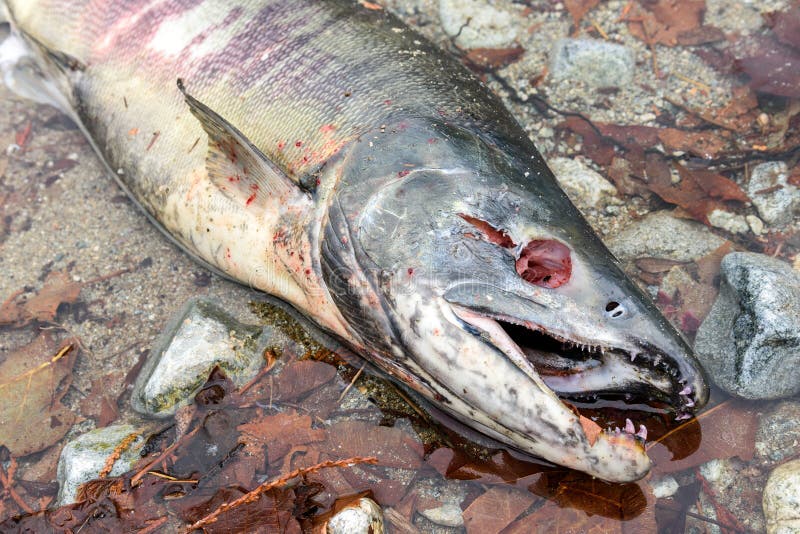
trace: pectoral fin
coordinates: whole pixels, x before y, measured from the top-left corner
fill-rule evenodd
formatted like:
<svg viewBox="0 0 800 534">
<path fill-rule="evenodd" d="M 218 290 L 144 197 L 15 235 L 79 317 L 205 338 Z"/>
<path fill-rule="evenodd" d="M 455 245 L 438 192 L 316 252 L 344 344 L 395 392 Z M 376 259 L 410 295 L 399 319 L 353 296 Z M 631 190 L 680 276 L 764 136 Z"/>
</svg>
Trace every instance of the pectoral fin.
<svg viewBox="0 0 800 534">
<path fill-rule="evenodd" d="M 307 196 L 306 192 L 258 149 L 236 128 L 211 109 L 188 94 L 181 79 L 177 83 L 192 113 L 200 122 L 208 135 L 207 169 L 210 180 L 231 200 L 251 209 L 264 208 L 277 198 L 282 204 L 296 200 L 298 196 Z"/>
</svg>

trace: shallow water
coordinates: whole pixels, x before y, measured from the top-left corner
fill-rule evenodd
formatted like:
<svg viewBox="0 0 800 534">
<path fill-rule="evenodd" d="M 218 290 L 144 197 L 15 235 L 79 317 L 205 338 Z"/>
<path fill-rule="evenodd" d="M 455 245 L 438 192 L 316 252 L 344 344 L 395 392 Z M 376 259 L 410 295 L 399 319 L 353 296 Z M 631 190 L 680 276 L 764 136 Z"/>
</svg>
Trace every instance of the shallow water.
<svg viewBox="0 0 800 534">
<path fill-rule="evenodd" d="M 253 463 L 239 459 L 232 426 L 289 413 L 290 420 L 321 431 L 299 449 L 265 460 L 261 475 L 271 476 L 311 464 L 341 445 L 340 457 L 375 455 L 384 465 L 321 470 L 302 486 L 317 490 L 313 480 L 325 482 L 328 488 L 314 496 L 322 505 L 313 510 L 302 491 L 273 497 L 295 503 L 308 523 L 338 498 L 368 490 L 385 508 L 389 524 L 402 533 L 405 517 L 423 532 L 545 531 L 706 532 L 763 530 L 761 491 L 774 463 L 754 450 L 759 415 L 773 410 L 778 402 L 747 402 L 731 399 L 717 389 L 698 419 L 680 424 L 643 406 L 633 419 L 648 426 L 648 450 L 655 463 L 652 475 L 636 484 L 606 484 L 573 472 L 477 445 L 446 429 L 418 403 L 384 381 L 362 374 L 342 400 L 338 399 L 362 366 L 338 363 L 336 376 L 299 396 L 283 401 L 275 394 L 275 384 L 285 379 L 286 389 L 299 388 L 301 374 L 283 375 L 298 355 L 287 355 L 247 398 L 248 407 L 222 406 L 220 419 L 191 420 L 204 440 L 190 441 L 172 465 L 175 474 L 191 479 L 198 472 L 214 472 L 201 483 L 150 484 L 145 495 L 161 499 L 141 513 L 183 510 L 207 500 L 235 481 L 249 490 L 258 478 L 245 479 Z M 143 422 L 130 414 L 123 384 L 172 311 L 190 295 L 211 294 L 245 321 L 255 320 L 242 305 L 254 296 L 248 290 L 211 276 L 162 239 L 106 176 L 75 126 L 47 106 L 33 106 L 0 88 L 0 148 L 19 146 L 0 156 L 0 269 L 0 301 L 28 288 L 40 288 L 50 272 L 63 271 L 83 283 L 127 268 L 129 272 L 83 287 L 78 300 L 55 307 L 52 318 L 17 329 L 0 326 L 0 363 L 42 332 L 52 332 L 57 342 L 73 335 L 82 341 L 69 382 L 54 386 L 69 411 L 86 419 L 70 421 L 64 438 L 48 448 L 16 459 L 2 451 L 4 476 L 18 463 L 12 486 L 18 499 L 6 492 L 0 504 L 0 520 L 29 511 L 47 506 L 55 493 L 55 461 L 64 442 L 93 427 L 101 420 Z M 659 68 L 671 74 L 658 78 L 653 72 L 648 47 L 631 36 L 628 25 L 616 21 L 624 5 L 615 1 L 599 7 L 582 26 L 581 35 L 597 38 L 593 22 L 637 53 L 636 83 L 606 93 L 547 78 L 537 86 L 553 40 L 571 34 L 569 14 L 549 4 L 532 2 L 535 11 L 520 18 L 518 38 L 526 52 L 520 60 L 486 78 L 492 87 L 510 96 L 506 102 L 549 158 L 589 156 L 589 147 L 568 130 L 557 130 L 564 117 L 552 113 L 545 115 L 532 98 L 541 96 L 556 108 L 587 114 L 604 123 L 661 126 L 663 122 L 693 131 L 714 130 L 665 103 L 665 98 L 680 95 L 691 110 L 717 108 L 732 100 L 731 88 L 745 82 L 700 60 L 696 50 L 717 54 L 723 46 L 712 44 L 701 48 L 656 46 Z M 636 195 L 623 195 L 603 208 L 575 200 L 600 233 L 607 237 L 648 211 L 673 207 L 655 197 L 646 201 Z M 795 225 L 758 235 L 711 229 L 741 248 L 796 261 L 798 245 Z M 724 13 L 753 8 L 721 0 L 709 3 L 706 19 L 729 35 L 747 30 L 758 36 L 769 35 L 764 22 L 744 14 L 733 20 Z M 436 41 L 447 44 L 434 2 L 396 1 L 391 4 Z M 630 262 L 631 273 L 652 288 L 660 288 L 673 265 Z M 462 511 L 467 528 L 435 525 L 422 514 L 450 503 Z M 692 334 L 698 303 L 660 302 L 666 313 Z M 793 101 L 761 96 L 758 111 L 777 118 Z M 744 185 L 750 162 L 730 164 L 727 175 Z M 663 488 L 671 476 L 679 489 L 669 498 L 654 498 L 652 487 Z M 622 427 L 630 413 L 612 412 L 601 424 Z M 68 419 L 51 417 L 33 424 L 56 428 Z M 174 440 L 174 429 L 150 428 L 152 432 Z M 525 4 L 509 2 L 500 6 L 517 13 Z M 731 210 L 752 215 L 754 210 L 736 204 Z M 715 286 L 712 281 L 690 287 L 695 291 Z M 729 456 L 743 459 L 722 463 L 707 462 Z M 702 165 L 702 160 L 691 154 L 687 162 Z M 355 434 L 372 437 L 364 442 L 352 439 Z M 713 292 L 702 292 L 702 299 L 713 299 Z M 216 447 L 217 455 L 200 454 Z M 512 95 L 508 87 L 524 87 Z"/>
</svg>

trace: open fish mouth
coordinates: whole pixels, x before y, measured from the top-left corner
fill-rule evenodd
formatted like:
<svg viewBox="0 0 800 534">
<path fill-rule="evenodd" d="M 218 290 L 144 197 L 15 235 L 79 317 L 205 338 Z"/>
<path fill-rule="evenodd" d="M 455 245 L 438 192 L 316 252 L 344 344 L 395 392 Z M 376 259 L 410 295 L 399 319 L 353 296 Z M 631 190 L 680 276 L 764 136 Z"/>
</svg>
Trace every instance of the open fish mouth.
<svg viewBox="0 0 800 534">
<path fill-rule="evenodd" d="M 628 347 L 612 347 L 565 333 L 546 329 L 540 325 L 506 316 L 477 312 L 463 306 L 451 303 L 455 315 L 462 321 L 465 329 L 499 350 L 541 387 L 546 388 L 565 406 L 578 415 L 589 441 L 594 441 L 596 434 L 602 431 L 616 445 L 644 444 L 647 438 L 647 427 L 629 419 L 617 427 L 601 429 L 596 423 L 581 414 L 572 402 L 583 405 L 601 400 L 623 400 L 626 404 L 649 405 L 655 409 L 677 413 L 676 420 L 689 419 L 696 406 L 702 404 L 691 387 L 689 379 L 681 375 L 680 368 L 672 357 L 646 342 L 640 341 Z M 592 412 L 602 411 L 592 408 Z"/>
</svg>

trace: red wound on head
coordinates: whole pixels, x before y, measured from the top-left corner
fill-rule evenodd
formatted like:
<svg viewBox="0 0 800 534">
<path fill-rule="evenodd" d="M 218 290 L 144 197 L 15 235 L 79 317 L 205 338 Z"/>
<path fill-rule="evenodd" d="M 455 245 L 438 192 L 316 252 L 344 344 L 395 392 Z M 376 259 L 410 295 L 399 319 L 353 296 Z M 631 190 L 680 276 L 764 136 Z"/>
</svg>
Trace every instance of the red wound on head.
<svg viewBox="0 0 800 534">
<path fill-rule="evenodd" d="M 535 240 L 529 242 L 523 249 L 516 263 L 516 271 L 527 282 L 540 286 L 550 288 L 556 288 L 568 282 L 571 277 L 572 265 L 569 247 L 560 242 L 555 240 Z"/>
<path fill-rule="evenodd" d="M 464 214 L 459 214 L 460 217 L 478 229 L 489 242 L 493 243 L 505 248 L 510 248 L 515 246 L 514 242 L 504 230 L 499 230 L 495 228 L 487 222 Z"/>
</svg>

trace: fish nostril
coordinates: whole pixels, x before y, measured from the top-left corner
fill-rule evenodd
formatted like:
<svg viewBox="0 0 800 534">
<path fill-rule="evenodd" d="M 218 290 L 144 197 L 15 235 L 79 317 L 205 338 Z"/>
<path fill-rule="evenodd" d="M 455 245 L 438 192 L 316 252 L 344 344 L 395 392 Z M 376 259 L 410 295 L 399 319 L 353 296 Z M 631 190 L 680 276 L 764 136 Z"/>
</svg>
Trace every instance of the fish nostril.
<svg viewBox="0 0 800 534">
<path fill-rule="evenodd" d="M 608 315 L 612 318 L 618 318 L 625 315 L 625 309 L 619 302 L 611 301 L 606 304 L 605 309 Z"/>
</svg>

